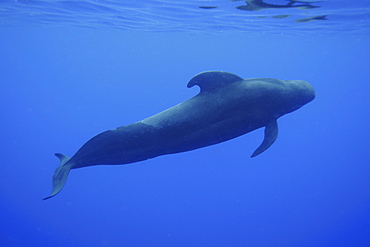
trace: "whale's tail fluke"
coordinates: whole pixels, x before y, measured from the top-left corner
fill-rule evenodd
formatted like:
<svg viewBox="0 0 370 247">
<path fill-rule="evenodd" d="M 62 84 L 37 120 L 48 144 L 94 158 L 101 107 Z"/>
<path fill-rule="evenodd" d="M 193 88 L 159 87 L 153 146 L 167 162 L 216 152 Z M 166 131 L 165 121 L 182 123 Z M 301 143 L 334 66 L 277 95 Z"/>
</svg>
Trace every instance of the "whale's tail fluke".
<svg viewBox="0 0 370 247">
<path fill-rule="evenodd" d="M 49 196 L 43 199 L 44 200 L 48 199 L 54 196 L 60 192 L 64 186 L 68 177 L 69 172 L 72 166 L 72 165 L 67 162 L 71 159 L 66 155 L 59 153 L 54 154 L 60 159 L 60 166 L 56 169 L 54 174 L 53 176 L 53 180 L 52 184 L 53 184 L 52 190 L 52 194 Z"/>
</svg>

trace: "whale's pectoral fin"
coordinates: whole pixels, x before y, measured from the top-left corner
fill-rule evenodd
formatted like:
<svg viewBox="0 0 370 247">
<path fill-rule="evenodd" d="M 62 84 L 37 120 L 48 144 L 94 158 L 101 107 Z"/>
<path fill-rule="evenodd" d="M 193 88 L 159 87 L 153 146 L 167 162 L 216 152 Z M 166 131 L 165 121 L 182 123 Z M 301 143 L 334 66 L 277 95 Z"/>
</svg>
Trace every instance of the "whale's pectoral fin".
<svg viewBox="0 0 370 247">
<path fill-rule="evenodd" d="M 265 126 L 265 134 L 264 139 L 262 143 L 254 152 L 251 157 L 254 157 L 260 154 L 266 150 L 274 143 L 277 138 L 278 134 L 278 127 L 276 119 Z"/>
<path fill-rule="evenodd" d="M 54 154 L 60 159 L 60 165 L 55 171 L 55 172 L 53 176 L 53 183 L 52 194 L 49 196 L 43 199 L 44 200 L 48 199 L 54 196 L 59 193 L 62 189 L 63 188 L 68 176 L 70 170 L 72 166 L 72 165 L 67 162 L 71 159 L 69 157 L 63 154 L 58 153 Z"/>
</svg>

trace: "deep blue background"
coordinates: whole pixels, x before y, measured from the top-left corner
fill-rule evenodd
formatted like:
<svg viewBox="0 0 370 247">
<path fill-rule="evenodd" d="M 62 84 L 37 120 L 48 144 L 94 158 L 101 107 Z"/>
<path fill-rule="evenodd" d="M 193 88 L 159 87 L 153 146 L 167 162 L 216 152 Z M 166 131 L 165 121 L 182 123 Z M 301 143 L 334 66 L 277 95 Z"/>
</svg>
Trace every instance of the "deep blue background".
<svg viewBox="0 0 370 247">
<path fill-rule="evenodd" d="M 369 142 L 370 36 L 336 35 L 250 35 L 246 33 L 193 34 L 189 33 L 162 33 L 46 27 L 13 28 L 1 27 L 0 32 L 1 155 L 0 206 L 0 246 L 268 246 L 370 246 L 370 185 Z M 206 70 L 221 70 L 234 73 L 244 78 L 259 77 L 306 80 L 313 84 L 317 93 L 316 99 L 301 109 L 278 120 L 280 131 L 277 142 L 267 151 L 254 159 L 248 158 L 263 139 L 263 131 L 259 130 L 226 143 L 190 152 L 162 157 L 126 166 L 101 166 L 72 170 L 62 193 L 47 201 L 40 200 L 51 192 L 51 175 L 60 162 L 52 153 L 61 152 L 71 156 L 87 140 L 98 133 L 143 119 L 194 96 L 199 89 L 187 89 L 186 85 L 193 75 Z"/>
</svg>

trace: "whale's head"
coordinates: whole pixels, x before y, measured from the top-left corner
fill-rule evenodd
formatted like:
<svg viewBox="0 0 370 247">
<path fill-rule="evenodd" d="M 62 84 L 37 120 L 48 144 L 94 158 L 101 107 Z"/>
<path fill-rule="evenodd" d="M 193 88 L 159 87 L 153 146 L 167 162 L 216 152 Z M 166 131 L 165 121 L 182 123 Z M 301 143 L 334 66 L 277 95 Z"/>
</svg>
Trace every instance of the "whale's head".
<svg viewBox="0 0 370 247">
<path fill-rule="evenodd" d="M 282 80 L 283 87 L 282 92 L 282 101 L 285 105 L 284 106 L 284 111 L 286 111 L 284 114 L 292 112 L 300 108 L 311 101 L 315 98 L 315 93 L 314 89 L 312 85 L 306 81 L 300 80 Z"/>
<path fill-rule="evenodd" d="M 270 78 L 255 78 L 244 80 L 241 85 L 246 89 L 246 98 L 249 98 L 248 102 L 258 102 L 258 104 L 253 104 L 260 106 L 254 111 L 259 112 L 263 111 L 266 116 L 270 116 L 272 119 L 276 119 L 288 113 L 295 111 L 311 101 L 315 98 L 315 91 L 311 84 L 302 80 L 282 80 Z"/>
</svg>

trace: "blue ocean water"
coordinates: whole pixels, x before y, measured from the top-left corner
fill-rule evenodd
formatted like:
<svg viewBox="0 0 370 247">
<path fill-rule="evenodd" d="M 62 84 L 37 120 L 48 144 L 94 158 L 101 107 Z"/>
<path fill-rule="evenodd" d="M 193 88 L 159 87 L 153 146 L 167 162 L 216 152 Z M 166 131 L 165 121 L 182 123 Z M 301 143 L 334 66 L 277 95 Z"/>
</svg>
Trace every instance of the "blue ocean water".
<svg viewBox="0 0 370 247">
<path fill-rule="evenodd" d="M 8 247 L 19 246 L 249 246 L 370 246 L 370 161 L 369 147 L 370 99 L 370 5 L 368 1 L 340 1 L 328 0 L 308 4 L 321 7 L 312 9 L 282 8 L 248 11 L 235 8 L 247 4 L 243 1 L 65 1 L 1 0 L 0 5 L 0 70 L 1 116 L 0 245 Z M 263 139 L 263 128 L 224 143 L 184 153 L 163 156 L 129 165 L 115 166 L 98 166 L 72 170 L 65 187 L 56 197 L 43 201 L 50 193 L 52 176 L 59 162 L 54 153 L 59 152 L 72 156 L 85 142 L 98 133 L 146 118 L 196 95 L 200 89 L 186 87 L 187 82 L 196 74 L 208 70 L 220 70 L 234 73 L 244 78 L 261 77 L 308 80 L 316 89 L 316 99 L 300 109 L 279 119 L 279 138 L 266 152 L 255 158 L 248 158 Z M 287 0 L 265 0 L 268 4 L 287 5 Z"/>
</svg>

